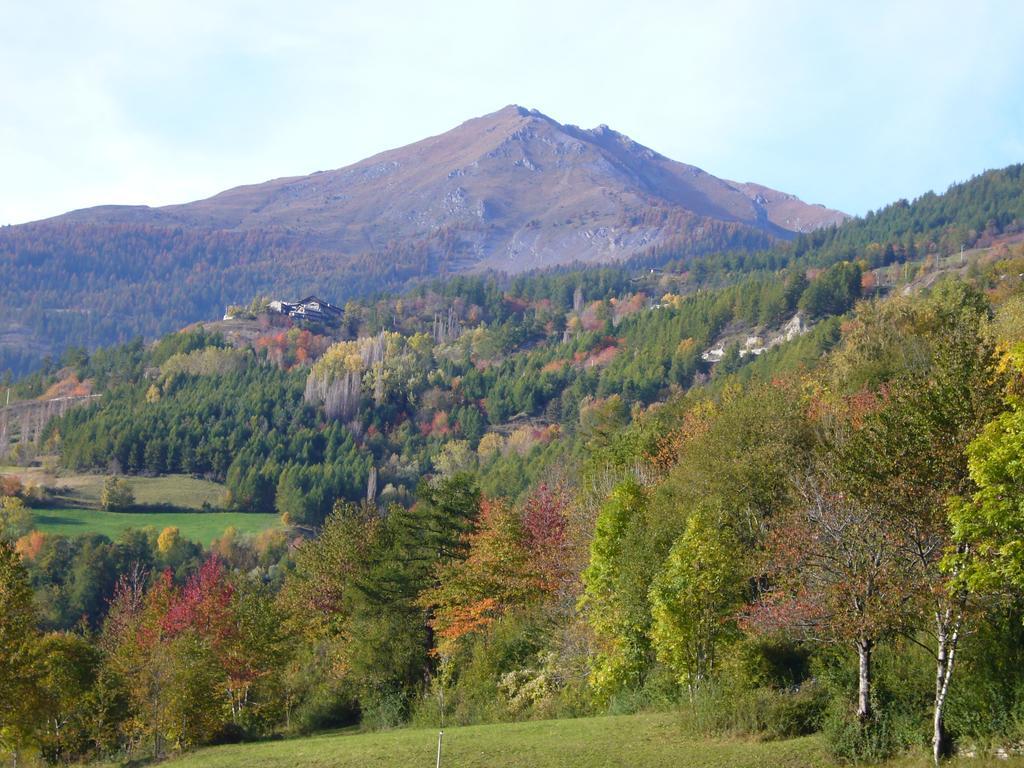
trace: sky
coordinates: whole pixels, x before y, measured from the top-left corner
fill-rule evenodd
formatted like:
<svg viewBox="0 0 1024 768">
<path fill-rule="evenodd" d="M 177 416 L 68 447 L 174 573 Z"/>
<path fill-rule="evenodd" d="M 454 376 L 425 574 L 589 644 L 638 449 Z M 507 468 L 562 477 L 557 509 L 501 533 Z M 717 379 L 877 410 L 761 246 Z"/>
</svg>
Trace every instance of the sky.
<svg viewBox="0 0 1024 768">
<path fill-rule="evenodd" d="M 967 179 L 982 170 L 1024 161 L 1024 1 L 839 1 L 816 2 L 533 0 L 502 2 L 295 0 L 0 0 L 0 223 L 19 223 L 103 203 L 161 205 L 203 198 L 235 185 L 341 167 L 386 149 L 410 143 L 511 103 L 538 109 L 561 122 L 590 128 L 603 123 L 672 158 L 735 181 L 754 181 L 856 214 Z"/>
</svg>

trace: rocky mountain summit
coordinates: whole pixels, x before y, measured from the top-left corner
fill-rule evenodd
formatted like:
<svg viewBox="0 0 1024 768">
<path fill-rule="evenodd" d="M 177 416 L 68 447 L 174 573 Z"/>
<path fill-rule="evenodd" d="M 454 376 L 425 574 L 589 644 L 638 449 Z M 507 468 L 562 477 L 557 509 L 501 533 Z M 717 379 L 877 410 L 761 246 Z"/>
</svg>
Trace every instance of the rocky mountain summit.
<svg viewBox="0 0 1024 768">
<path fill-rule="evenodd" d="M 844 214 L 756 184 L 739 184 L 722 180 L 698 168 L 668 158 L 603 125 L 589 130 L 559 123 L 538 111 L 510 105 L 499 111 L 469 121 L 441 135 L 380 154 L 344 168 L 236 187 L 204 200 L 166 207 L 106 206 L 72 212 L 53 221 L 101 224 L 176 226 L 221 231 L 275 230 L 295 235 L 341 259 L 359 254 L 390 252 L 399 243 L 426 243 L 450 271 L 483 267 L 514 271 L 565 263 L 616 260 L 680 239 L 698 246 L 747 229 L 775 238 L 842 222 Z"/>
</svg>

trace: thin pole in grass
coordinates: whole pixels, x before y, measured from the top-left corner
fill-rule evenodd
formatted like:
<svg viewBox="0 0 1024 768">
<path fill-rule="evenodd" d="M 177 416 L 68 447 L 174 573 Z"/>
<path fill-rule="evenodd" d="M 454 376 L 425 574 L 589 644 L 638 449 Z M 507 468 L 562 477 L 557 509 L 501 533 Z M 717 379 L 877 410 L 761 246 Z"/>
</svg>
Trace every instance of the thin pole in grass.
<svg viewBox="0 0 1024 768">
<path fill-rule="evenodd" d="M 440 726 L 437 745 L 436 768 L 441 768 L 442 751 L 444 716 L 444 688 L 442 683 L 439 689 L 439 691 Z"/>
</svg>

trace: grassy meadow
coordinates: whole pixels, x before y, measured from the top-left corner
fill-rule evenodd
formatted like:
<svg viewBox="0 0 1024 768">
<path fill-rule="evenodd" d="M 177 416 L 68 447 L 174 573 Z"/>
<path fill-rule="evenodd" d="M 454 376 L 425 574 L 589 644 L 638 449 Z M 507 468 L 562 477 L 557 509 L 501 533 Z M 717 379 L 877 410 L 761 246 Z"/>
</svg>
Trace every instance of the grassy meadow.
<svg viewBox="0 0 1024 768">
<path fill-rule="evenodd" d="M 468 768 L 830 768 L 837 765 L 828 755 L 821 736 L 766 742 L 744 739 L 710 739 L 695 736 L 684 727 L 679 714 L 660 713 L 456 727 L 445 729 L 442 767 Z M 437 730 L 410 728 L 376 733 L 334 733 L 300 739 L 206 748 L 168 762 L 169 768 L 417 768 L 436 765 Z M 1024 765 L 1024 760 L 967 759 L 951 761 L 948 766 Z M 924 753 L 888 763 L 893 768 L 913 768 L 931 765 Z"/>
<path fill-rule="evenodd" d="M 105 475 L 70 473 L 53 468 L 52 461 L 44 460 L 43 465 L 31 467 L 0 466 L 0 474 L 18 476 L 24 484 L 45 486 L 51 506 L 32 510 L 36 528 L 42 532 L 70 536 L 97 532 L 113 539 L 126 529 L 178 527 L 183 537 L 205 545 L 217 538 L 230 526 L 242 533 L 256 533 L 281 526 L 279 517 L 274 513 L 260 514 L 200 511 L 219 507 L 225 488 L 218 483 L 185 475 L 171 475 L 156 477 L 125 476 L 135 496 L 135 508 L 130 511 L 104 511 L 98 508 Z"/>
<path fill-rule="evenodd" d="M 241 533 L 257 533 L 267 529 L 281 526 L 280 518 L 274 514 L 255 514 L 231 512 L 110 512 L 94 509 L 69 508 L 65 509 L 32 509 L 35 528 L 45 533 L 73 536 L 88 533 L 99 533 L 115 540 L 122 531 L 132 528 L 139 529 L 150 527 L 160 530 L 169 526 L 177 527 L 183 537 L 204 545 L 221 536 L 227 527 L 234 527 Z"/>
<path fill-rule="evenodd" d="M 219 483 L 186 475 L 168 475 L 157 477 L 125 476 L 140 506 L 162 506 L 186 509 L 201 509 L 204 503 L 217 508 L 225 488 Z M 40 485 L 46 487 L 55 503 L 69 507 L 98 507 L 105 476 L 100 474 L 73 473 L 49 468 L 50 462 L 44 462 L 43 466 L 28 467 L 0 466 L 0 474 L 17 476 L 25 485 Z"/>
</svg>

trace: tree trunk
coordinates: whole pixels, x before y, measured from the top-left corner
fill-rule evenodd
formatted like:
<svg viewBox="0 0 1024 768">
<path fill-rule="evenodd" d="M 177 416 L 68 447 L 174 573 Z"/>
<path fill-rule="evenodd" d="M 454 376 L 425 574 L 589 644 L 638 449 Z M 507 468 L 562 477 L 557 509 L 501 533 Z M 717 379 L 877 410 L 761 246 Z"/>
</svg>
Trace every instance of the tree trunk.
<svg viewBox="0 0 1024 768">
<path fill-rule="evenodd" d="M 933 717 L 933 759 L 936 765 L 951 752 L 949 740 L 944 726 L 944 707 L 947 698 L 949 685 L 952 675 L 959 636 L 960 622 L 959 616 L 954 617 L 953 611 L 948 608 L 944 611 L 936 614 L 937 628 L 937 650 L 936 682 Z"/>
<path fill-rule="evenodd" d="M 870 698 L 871 688 L 871 657 L 873 646 L 873 641 L 869 639 L 861 639 L 857 644 L 859 665 L 858 690 L 858 700 L 857 717 L 862 723 L 870 719 L 872 715 Z"/>
</svg>

